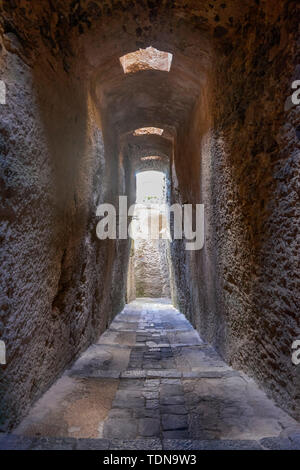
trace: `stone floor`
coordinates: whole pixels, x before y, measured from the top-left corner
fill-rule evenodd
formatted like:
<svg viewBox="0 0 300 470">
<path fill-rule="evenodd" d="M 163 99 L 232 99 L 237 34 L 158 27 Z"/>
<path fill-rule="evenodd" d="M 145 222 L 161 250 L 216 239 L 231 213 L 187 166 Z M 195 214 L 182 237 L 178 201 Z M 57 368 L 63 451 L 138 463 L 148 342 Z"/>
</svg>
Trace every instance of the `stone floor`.
<svg viewBox="0 0 300 470">
<path fill-rule="evenodd" d="M 300 449 L 300 425 L 280 409 L 244 374 L 229 367 L 218 355 L 212 347 L 202 341 L 187 319 L 164 299 L 138 299 L 127 306 L 115 319 L 108 330 L 91 346 L 78 359 L 35 405 L 13 434 L 0 436 L 0 448 L 53 449 L 57 448 L 76 449 L 88 448 L 95 449 L 294 449 Z"/>
</svg>

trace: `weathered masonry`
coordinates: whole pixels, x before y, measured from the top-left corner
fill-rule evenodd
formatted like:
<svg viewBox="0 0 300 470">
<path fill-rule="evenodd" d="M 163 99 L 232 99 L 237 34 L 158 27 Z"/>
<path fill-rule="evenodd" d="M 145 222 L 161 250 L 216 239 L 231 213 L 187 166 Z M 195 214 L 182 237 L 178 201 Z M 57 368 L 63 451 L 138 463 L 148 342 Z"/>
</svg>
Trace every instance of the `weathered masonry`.
<svg viewBox="0 0 300 470">
<path fill-rule="evenodd" d="M 130 203 L 136 200 L 136 173 L 156 170 L 165 174 L 167 203 L 205 204 L 205 245 L 200 251 L 185 251 L 181 240 L 174 240 L 166 250 L 166 268 L 160 275 L 168 271 L 169 283 L 164 292 L 198 332 L 203 341 L 215 349 L 228 366 L 248 374 L 277 405 L 295 419 L 300 419 L 300 367 L 292 363 L 292 343 L 300 338 L 299 265 L 299 199 L 300 119 L 299 106 L 291 102 L 292 82 L 300 79 L 299 36 L 299 1 L 208 0 L 196 1 L 171 0 L 107 1 L 93 0 L 37 1 L 21 0 L 0 2 L 0 79 L 5 85 L 5 95 L 0 104 L 1 224 L 1 268 L 0 339 L 6 345 L 6 364 L 0 364 L 0 430 L 6 432 L 18 425 L 34 404 L 78 357 L 107 330 L 126 302 L 131 247 L 128 239 L 99 240 L 96 235 L 96 207 L 102 203 L 117 204 L 119 195 L 127 195 Z"/>
</svg>

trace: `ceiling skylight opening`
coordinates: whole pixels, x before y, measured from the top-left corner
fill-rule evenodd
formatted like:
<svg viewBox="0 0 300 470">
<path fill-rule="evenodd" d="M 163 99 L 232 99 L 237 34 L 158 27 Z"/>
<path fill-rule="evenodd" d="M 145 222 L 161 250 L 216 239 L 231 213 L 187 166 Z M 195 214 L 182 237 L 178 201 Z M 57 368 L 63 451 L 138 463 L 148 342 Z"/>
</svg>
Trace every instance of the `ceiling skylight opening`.
<svg viewBox="0 0 300 470">
<path fill-rule="evenodd" d="M 158 135 L 162 135 L 164 130 L 160 128 L 152 127 L 143 127 L 145 128 L 140 128 L 135 130 L 133 133 L 134 136 L 145 135 L 155 134 Z"/>
<path fill-rule="evenodd" d="M 173 55 L 170 53 L 157 50 L 151 46 L 145 49 L 140 49 L 134 52 L 129 53 L 123 56 L 119 59 L 125 74 L 130 73 L 134 73 L 139 71 L 148 70 L 158 70 L 162 71 L 169 72 L 171 67 Z"/>
<path fill-rule="evenodd" d="M 141 160 L 144 161 L 159 160 L 161 160 L 161 157 L 159 156 L 144 156 L 146 157 L 141 157 Z"/>
</svg>

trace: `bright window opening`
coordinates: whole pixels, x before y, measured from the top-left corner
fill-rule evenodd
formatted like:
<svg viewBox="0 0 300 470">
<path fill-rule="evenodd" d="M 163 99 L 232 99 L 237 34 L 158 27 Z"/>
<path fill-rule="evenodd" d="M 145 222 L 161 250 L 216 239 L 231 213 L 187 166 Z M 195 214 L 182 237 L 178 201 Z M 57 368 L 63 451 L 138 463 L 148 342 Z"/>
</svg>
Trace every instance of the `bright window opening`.
<svg viewBox="0 0 300 470">
<path fill-rule="evenodd" d="M 161 203 L 165 202 L 166 194 L 166 184 L 165 177 L 164 173 L 157 171 L 144 171 L 146 172 L 141 172 L 136 175 L 137 189 L 136 198 L 136 202 L 140 204 L 148 202 L 152 199 L 152 202 Z"/>
<path fill-rule="evenodd" d="M 135 130 L 133 133 L 134 136 L 142 135 L 153 134 L 162 135 L 163 133 L 163 129 L 154 127 L 143 127 L 145 128 L 140 128 Z"/>
<path fill-rule="evenodd" d="M 129 73 L 133 73 L 144 70 L 157 70 L 169 72 L 170 71 L 173 55 L 170 53 L 158 50 L 150 46 L 145 49 L 140 49 L 134 52 L 126 54 L 120 58 L 120 62 L 123 68 L 125 74 Z"/>
<path fill-rule="evenodd" d="M 164 173 L 156 171 L 145 171 L 136 174 L 136 203 L 131 225 L 132 240 L 131 244 L 129 264 L 127 280 L 127 298 L 132 299 L 139 297 L 162 298 L 170 298 L 171 294 L 170 282 L 169 249 L 169 236 L 168 221 L 166 203 L 166 178 Z"/>
</svg>

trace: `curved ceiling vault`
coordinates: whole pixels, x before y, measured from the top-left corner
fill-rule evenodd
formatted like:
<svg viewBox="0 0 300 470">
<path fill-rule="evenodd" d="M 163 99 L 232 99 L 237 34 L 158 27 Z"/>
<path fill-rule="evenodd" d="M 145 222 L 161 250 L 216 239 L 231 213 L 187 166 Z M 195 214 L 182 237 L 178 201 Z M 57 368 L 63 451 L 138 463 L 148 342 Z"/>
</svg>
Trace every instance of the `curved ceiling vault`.
<svg viewBox="0 0 300 470">
<path fill-rule="evenodd" d="M 161 171 L 168 172 L 169 167 L 169 163 L 171 159 L 173 150 L 173 139 L 170 139 L 167 132 L 166 136 L 154 134 L 143 135 L 135 136 L 132 132 L 123 136 L 122 143 L 122 151 L 131 161 L 136 172 L 149 169 L 156 169 Z"/>
<path fill-rule="evenodd" d="M 221 0 L 208 1 L 144 1 L 132 2 L 125 0 L 118 2 L 87 1 L 57 2 L 54 16 L 50 2 L 44 0 L 33 8 L 30 2 L 25 2 L 22 17 L 19 10 L 6 6 L 6 24 L 21 24 L 26 20 L 26 31 L 32 34 L 22 38 L 22 28 L 18 34 L 24 45 L 24 53 L 32 60 L 40 61 L 43 56 L 42 49 L 46 48 L 51 50 L 53 56 L 61 56 L 66 71 L 80 77 L 99 109 L 100 114 L 113 130 L 118 141 L 125 140 L 138 128 L 152 126 L 169 130 L 162 135 L 162 139 L 174 137 L 180 127 L 186 124 L 196 103 L 201 105 L 201 92 L 207 83 L 215 52 L 221 44 L 223 49 L 230 48 L 230 36 L 238 19 L 244 16 L 254 2 L 245 0 L 242 6 L 239 1 L 229 7 Z M 168 64 L 151 70 L 146 67 L 129 66 L 129 73 L 124 73 L 120 59 L 126 55 L 152 47 L 165 54 L 169 54 Z M 153 144 L 151 153 L 159 154 L 160 147 Z M 42 43 L 38 52 L 36 45 L 42 37 Z M 37 31 L 32 25 L 42 25 Z M 172 53 L 172 64 L 170 59 Z"/>
<path fill-rule="evenodd" d="M 173 51 L 173 60 L 169 71 L 163 70 L 139 70 L 134 73 L 124 73 L 118 61 L 119 57 L 114 57 L 109 74 L 100 73 L 95 82 L 95 96 L 100 105 L 101 113 L 106 115 L 110 126 L 116 133 L 118 140 L 128 141 L 127 151 L 131 150 L 135 157 L 136 165 L 141 166 L 141 160 L 142 156 L 156 155 L 161 156 L 164 160 L 155 162 L 144 161 L 144 166 L 155 165 L 160 167 L 165 164 L 165 158 L 170 159 L 172 152 L 172 144 L 179 128 L 187 122 L 195 105 L 199 100 L 201 87 L 205 86 L 206 74 L 206 69 L 201 62 L 193 61 L 181 54 Z M 143 127 L 152 127 L 164 129 L 160 139 L 156 139 L 157 135 L 150 135 L 145 138 L 134 136 L 136 140 L 131 140 L 135 130 Z M 163 145 L 169 148 L 162 150 Z"/>
<path fill-rule="evenodd" d="M 110 31 L 106 31 L 105 23 L 101 25 L 102 29 L 106 34 L 100 37 L 98 32 L 95 28 L 83 35 L 77 44 L 78 50 L 83 56 L 87 66 L 92 95 L 109 125 L 114 131 L 118 140 L 125 139 L 137 129 L 144 127 L 155 127 L 169 130 L 163 133 L 162 138 L 174 138 L 180 128 L 188 122 L 193 108 L 201 99 L 201 91 L 206 85 L 211 67 L 213 48 L 210 36 L 210 28 L 203 19 L 201 21 L 194 19 L 195 23 L 192 28 L 188 18 L 191 13 L 186 11 L 179 22 L 179 34 L 174 34 L 172 26 L 166 14 L 162 14 L 154 31 L 150 27 L 137 38 L 128 31 L 132 21 L 126 17 L 126 31 L 120 31 L 120 25 L 110 19 Z M 124 56 L 129 53 L 131 58 L 141 50 L 146 50 L 154 47 L 159 53 L 168 54 L 168 65 L 148 67 L 130 64 L 130 73 L 124 73 Z M 109 41 L 112 35 L 120 37 L 118 41 Z M 159 154 L 159 148 L 153 148 L 153 154 Z"/>
</svg>

